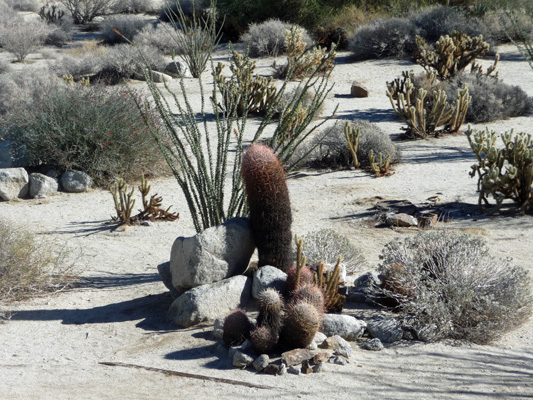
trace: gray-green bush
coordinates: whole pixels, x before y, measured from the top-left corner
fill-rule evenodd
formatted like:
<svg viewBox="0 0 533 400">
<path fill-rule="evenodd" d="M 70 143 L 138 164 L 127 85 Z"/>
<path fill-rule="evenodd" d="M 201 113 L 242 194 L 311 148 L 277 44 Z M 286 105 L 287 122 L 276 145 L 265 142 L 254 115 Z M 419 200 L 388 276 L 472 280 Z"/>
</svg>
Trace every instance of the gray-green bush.
<svg viewBox="0 0 533 400">
<path fill-rule="evenodd" d="M 98 85 L 60 84 L 52 81 L 26 94 L 26 101 L 13 103 L 3 116 L 0 128 L 0 140 L 14 140 L 14 152 L 23 149 L 26 166 L 52 165 L 62 171 L 75 169 L 88 173 L 98 185 L 107 185 L 117 176 L 132 180 L 144 174 L 153 176 L 165 173 L 164 161 L 147 125 L 153 130 L 159 130 L 159 120 L 148 102 L 141 94 L 118 87 L 106 87 Z M 135 103 L 142 107 L 144 112 L 142 117 Z M 18 89 L 24 91 L 25 87 Z"/>
<path fill-rule="evenodd" d="M 340 169 L 347 168 L 353 165 L 353 157 L 348 147 L 345 135 L 344 128 L 346 120 L 338 120 L 334 127 L 316 136 L 310 146 L 317 146 L 308 158 L 307 165 L 313 168 L 327 168 Z M 358 142 L 357 157 L 362 167 L 370 167 L 369 155 L 371 150 L 377 156 L 380 152 L 385 158 L 390 155 L 392 164 L 399 161 L 399 151 L 388 135 L 386 134 L 376 125 L 363 120 L 354 119 L 354 120 L 347 121 L 353 126 L 360 129 Z"/>
<path fill-rule="evenodd" d="M 307 260 L 307 264 L 312 267 L 317 267 L 320 261 L 330 266 L 334 266 L 337 262 L 339 256 L 342 256 L 342 264 L 346 267 L 346 272 L 352 274 L 368 265 L 360 249 L 353 244 L 344 236 L 331 229 L 322 229 L 322 230 L 311 232 L 302 237 L 303 243 L 303 254 Z"/>
<path fill-rule="evenodd" d="M 295 25 L 278 19 L 270 19 L 260 23 L 251 23 L 247 31 L 240 37 L 240 41 L 246 43 L 249 47 L 249 55 L 252 57 L 265 57 L 269 56 L 276 57 L 286 51 L 284 31 L 292 29 L 290 28 Z M 303 39 L 307 46 L 311 46 L 313 42 L 307 31 L 300 27 L 303 31 Z"/>
<path fill-rule="evenodd" d="M 87 24 L 93 21 L 95 17 L 104 15 L 110 12 L 115 5 L 117 4 L 118 0 L 60 0 L 69 11 L 75 24 Z"/>
<path fill-rule="evenodd" d="M 0 25 L 0 47 L 6 51 L 13 54 L 18 62 L 23 62 L 28 55 L 38 49 L 44 42 L 52 30 L 46 23 L 40 20 L 32 21 L 25 21 L 23 18 L 16 16 Z"/>
<path fill-rule="evenodd" d="M 175 38 L 177 35 L 184 34 L 180 31 L 176 31 L 175 27 L 168 23 L 161 22 L 154 26 L 150 24 L 144 27 L 133 39 L 134 44 L 141 46 L 155 47 L 165 54 L 173 54 L 177 55 L 182 54 L 186 51 Z"/>
<path fill-rule="evenodd" d="M 101 33 L 101 37 L 106 44 L 111 45 L 119 43 L 126 43 L 128 39 L 130 42 L 144 27 L 151 22 L 146 17 L 138 15 L 115 15 L 107 18 L 100 24 Z M 120 32 L 120 34 L 115 32 L 116 31 Z"/>
<path fill-rule="evenodd" d="M 524 322 L 531 313 L 532 301 L 527 271 L 512 264 L 509 259 L 497 259 L 491 256 L 486 245 L 481 239 L 462 234 L 443 231 L 435 231 L 391 242 L 382 251 L 379 271 L 388 278 L 383 294 L 396 300 L 400 314 L 404 318 L 421 326 L 435 325 L 438 329 L 437 338 L 454 338 L 483 344 L 495 340 L 504 333 Z"/>
</svg>

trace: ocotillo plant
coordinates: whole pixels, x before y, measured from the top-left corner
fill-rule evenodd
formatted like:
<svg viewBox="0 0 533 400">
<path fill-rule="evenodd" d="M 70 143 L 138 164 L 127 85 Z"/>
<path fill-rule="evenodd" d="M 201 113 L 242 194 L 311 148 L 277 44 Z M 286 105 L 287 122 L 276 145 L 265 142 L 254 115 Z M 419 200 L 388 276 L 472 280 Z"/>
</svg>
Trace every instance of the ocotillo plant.
<svg viewBox="0 0 533 400">
<path fill-rule="evenodd" d="M 254 239 L 258 249 L 259 258 L 258 266 L 271 265 L 284 270 L 290 266 L 291 243 L 292 239 L 291 228 L 292 219 L 289 195 L 283 165 L 269 147 L 256 143 L 249 148 L 243 157 L 242 166 L 242 174 L 246 190 Z"/>
</svg>

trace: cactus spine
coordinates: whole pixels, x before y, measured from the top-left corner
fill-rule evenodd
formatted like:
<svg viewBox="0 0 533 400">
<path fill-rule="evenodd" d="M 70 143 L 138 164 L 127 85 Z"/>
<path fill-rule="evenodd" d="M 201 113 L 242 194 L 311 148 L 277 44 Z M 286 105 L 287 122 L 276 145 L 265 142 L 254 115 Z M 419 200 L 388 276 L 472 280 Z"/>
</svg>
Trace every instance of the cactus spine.
<svg viewBox="0 0 533 400">
<path fill-rule="evenodd" d="M 258 266 L 271 265 L 283 270 L 287 269 L 290 264 L 292 234 L 291 229 L 292 218 L 289 195 L 283 165 L 269 147 L 256 143 L 249 148 L 243 157 L 242 166 L 242 174 L 246 189 L 254 239 L 258 248 L 259 258 Z"/>
</svg>

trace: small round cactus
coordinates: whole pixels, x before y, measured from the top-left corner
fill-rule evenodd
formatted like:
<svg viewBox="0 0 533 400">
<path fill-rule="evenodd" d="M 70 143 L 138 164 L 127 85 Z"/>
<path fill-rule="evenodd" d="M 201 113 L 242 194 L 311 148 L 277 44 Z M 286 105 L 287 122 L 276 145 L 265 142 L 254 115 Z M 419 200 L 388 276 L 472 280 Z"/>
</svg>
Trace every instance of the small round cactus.
<svg viewBox="0 0 533 400">
<path fill-rule="evenodd" d="M 305 348 L 311 344 L 319 328 L 321 320 L 320 314 L 317 310 L 314 305 L 301 301 L 290 306 L 287 311 L 285 322 L 280 339 L 286 347 L 291 349 L 296 348 Z"/>
<path fill-rule="evenodd" d="M 306 285 L 310 285 L 314 284 L 314 275 L 310 268 L 304 266 L 300 270 L 300 275 L 298 280 L 297 271 L 297 267 L 298 266 L 294 265 L 290 267 L 286 270 L 287 275 L 286 288 L 289 295 L 300 287 Z"/>
<path fill-rule="evenodd" d="M 252 330 L 253 326 L 245 312 L 241 309 L 236 309 L 229 314 L 226 318 L 224 322 L 223 329 L 223 339 L 224 343 L 231 346 L 243 344 L 244 340 L 250 337 L 250 331 Z"/>
<path fill-rule="evenodd" d="M 290 303 L 293 304 L 297 303 L 301 301 L 308 303 L 314 306 L 320 314 L 323 314 L 325 310 L 325 295 L 322 289 L 321 289 L 315 285 L 305 284 L 297 289 L 291 294 Z"/>
<path fill-rule="evenodd" d="M 257 352 L 261 354 L 268 354 L 272 352 L 277 344 L 279 336 L 272 328 L 266 325 L 258 327 L 251 332 L 250 339 L 252 345 Z"/>
<path fill-rule="evenodd" d="M 273 329 L 278 334 L 281 328 L 284 309 L 283 299 L 280 293 L 276 290 L 272 288 L 268 288 L 260 292 L 258 299 L 260 311 L 257 320 L 258 327 L 266 325 Z"/>
</svg>

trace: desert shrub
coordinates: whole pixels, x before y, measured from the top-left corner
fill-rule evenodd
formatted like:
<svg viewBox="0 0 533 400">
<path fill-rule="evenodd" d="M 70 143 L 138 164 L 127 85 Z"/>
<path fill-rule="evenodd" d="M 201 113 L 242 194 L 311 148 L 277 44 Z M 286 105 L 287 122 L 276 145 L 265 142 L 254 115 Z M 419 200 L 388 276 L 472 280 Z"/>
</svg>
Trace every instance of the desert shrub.
<svg viewBox="0 0 533 400">
<path fill-rule="evenodd" d="M 11 6 L 14 10 L 21 11 L 25 11 L 36 12 L 39 10 L 40 6 L 40 2 L 37 0 L 3 0 L 5 1 L 7 5 Z"/>
<path fill-rule="evenodd" d="M 348 45 L 353 57 L 357 60 L 388 58 L 405 58 L 411 56 L 414 52 L 416 48 L 415 41 L 415 36 L 419 33 L 419 29 L 409 21 L 401 18 L 395 18 L 385 19 L 381 18 L 373 20 L 370 24 L 361 27 L 354 32 L 348 39 Z"/>
<path fill-rule="evenodd" d="M 38 20 L 29 22 L 19 17 L 15 17 L 0 26 L 0 45 L 4 50 L 13 54 L 19 62 L 23 62 L 28 55 L 42 45 L 47 37 L 51 33 L 51 29 L 45 22 Z"/>
<path fill-rule="evenodd" d="M 144 16 L 134 15 L 117 15 L 106 18 L 100 25 L 101 31 L 101 36 L 105 44 L 111 45 L 119 43 L 125 43 L 132 40 L 136 34 L 140 32 L 149 22 Z M 116 29 L 120 34 L 116 33 Z"/>
<path fill-rule="evenodd" d="M 153 70 L 163 71 L 167 63 L 162 54 L 157 48 L 146 46 L 132 46 L 128 44 L 119 44 L 109 48 L 104 46 L 88 49 L 86 54 L 81 54 L 81 56 L 73 56 L 69 53 L 63 55 L 56 60 L 50 67 L 51 71 L 58 76 L 71 75 L 76 80 L 82 77 L 91 77 L 92 80 L 97 80 L 107 84 L 115 84 L 127 79 L 134 77 L 135 73 L 141 71 L 141 64 L 147 63 Z M 79 54 L 75 50 L 73 54 Z"/>
<path fill-rule="evenodd" d="M 11 67 L 7 61 L 0 59 L 0 74 L 3 74 L 11 71 Z"/>
<path fill-rule="evenodd" d="M 165 54 L 170 54 L 174 53 L 176 55 L 185 53 L 185 49 L 180 46 L 180 42 L 175 40 L 175 36 L 183 33 L 180 31 L 176 31 L 175 27 L 168 23 L 161 22 L 154 26 L 152 25 L 147 25 L 134 37 L 133 42 L 137 45 L 151 47 L 155 47 Z"/>
<path fill-rule="evenodd" d="M 162 1 L 156 0 L 120 0 L 113 6 L 112 10 L 116 13 L 131 13 L 135 14 L 142 13 L 156 13 L 160 11 L 162 7 Z"/>
<path fill-rule="evenodd" d="M 104 15 L 111 11 L 112 7 L 117 3 L 117 0 L 60 0 L 70 12 L 75 24 L 87 24 L 93 21 L 95 17 Z"/>
<path fill-rule="evenodd" d="M 118 176 L 128 179 L 138 178 L 143 172 L 147 175 L 155 175 L 162 172 L 162 158 L 146 124 L 150 125 L 153 130 L 159 130 L 158 119 L 151 109 L 149 103 L 138 93 L 132 90 L 132 97 L 125 88 L 94 85 L 86 86 L 79 84 L 64 85 L 46 84 L 37 90 L 28 94 L 30 98 L 29 107 L 19 103 L 10 108 L 4 116 L 0 137 L 15 140 L 15 148 L 23 147 L 28 164 L 36 166 L 43 164 L 51 165 L 61 170 L 80 170 L 89 174 L 98 185 L 106 185 Z M 146 116 L 141 116 L 135 102 L 143 107 Z"/>
<path fill-rule="evenodd" d="M 73 282 L 72 272 L 73 266 L 67 261 L 66 252 L 50 241 L 41 239 L 39 241 L 35 235 L 2 219 L 0 226 L 0 301 L 17 301 L 41 294 L 63 290 Z"/>
<path fill-rule="evenodd" d="M 175 19 L 175 15 L 178 15 L 180 6 L 185 16 L 192 17 L 195 13 L 198 17 L 205 12 L 210 6 L 212 0 L 179 0 L 179 2 L 176 0 L 166 0 L 164 5 L 160 12 L 159 19 L 162 22 L 168 23 Z"/>
<path fill-rule="evenodd" d="M 258 57 L 271 56 L 276 57 L 286 51 L 285 37 L 284 32 L 291 29 L 293 24 L 276 19 L 270 19 L 260 23 L 252 23 L 244 34 L 240 36 L 240 40 L 249 46 L 249 53 L 251 57 Z M 299 26 L 302 31 L 302 39 L 305 43 L 307 47 L 313 44 L 313 42 L 307 31 Z"/>
<path fill-rule="evenodd" d="M 505 211 L 519 211 L 523 213 L 533 211 L 532 185 L 533 181 L 533 135 L 522 132 L 516 134 L 512 131 L 503 133 L 501 137 L 504 146 L 500 148 L 496 145 L 497 135 L 495 131 L 474 131 L 469 128 L 466 134 L 473 152 L 476 156 L 478 162 L 472 166 L 471 177 L 478 177 L 479 206 L 484 213 L 491 214 L 499 212 L 504 207 L 511 206 Z M 489 203 L 494 200 L 494 204 Z"/>
<path fill-rule="evenodd" d="M 499 79 L 481 74 L 461 73 L 445 85 L 445 89 L 448 96 L 452 98 L 457 92 L 457 90 L 467 85 L 470 94 L 472 98 L 469 108 L 467 112 L 465 121 L 475 123 L 490 122 L 509 118 L 524 115 L 531 111 L 533 107 L 533 99 L 526 94 L 520 87 L 506 84 Z"/>
<path fill-rule="evenodd" d="M 50 33 L 45 40 L 45 44 L 60 47 L 64 45 L 72 39 L 72 34 L 73 22 L 67 10 L 62 3 L 58 2 L 53 3 L 47 3 L 40 8 L 39 15 L 42 20 L 48 24 L 51 29 Z"/>
<path fill-rule="evenodd" d="M 321 134 L 316 135 L 313 139 L 315 143 L 311 142 L 311 146 L 317 145 L 315 151 L 311 153 L 307 162 L 308 166 L 315 168 L 325 168 L 342 169 L 347 168 L 353 165 L 353 157 L 348 147 L 344 129 L 346 122 L 360 130 L 358 141 L 357 157 L 362 167 L 370 167 L 370 151 L 377 155 L 380 153 L 386 157 L 391 156 L 391 162 L 395 163 L 399 161 L 399 152 L 396 146 L 391 140 L 389 136 L 385 133 L 376 125 L 363 120 L 359 120 L 355 119 L 350 121 L 342 120 L 337 122 L 334 127 L 326 130 Z"/>
<path fill-rule="evenodd" d="M 43 44 L 52 46 L 61 47 L 67 44 L 72 38 L 72 36 L 66 24 L 62 26 L 52 26 L 52 30 L 46 37 Z"/>
<path fill-rule="evenodd" d="M 442 36 L 447 35 L 455 30 L 470 36 L 477 36 L 482 35 L 484 41 L 488 42 L 490 47 L 494 47 L 493 33 L 490 26 L 481 19 L 469 16 L 459 9 L 445 6 L 436 6 L 423 9 L 415 13 L 409 18 L 409 22 L 417 27 L 420 36 L 430 43 L 436 42 Z"/>
<path fill-rule="evenodd" d="M 444 231 L 435 231 L 392 242 L 385 246 L 380 257 L 382 261 L 378 270 L 388 277 L 389 285 L 382 290 L 386 296 L 396 299 L 400 313 L 406 319 L 414 320 L 421 326 L 435 325 L 438 330 L 438 338 L 452 338 L 466 340 L 478 343 L 487 343 L 496 339 L 505 332 L 524 322 L 531 311 L 531 300 L 528 273 L 522 268 L 512 265 L 508 259 L 496 259 L 490 256 L 487 246 L 481 239 L 462 234 L 452 233 Z"/>
<path fill-rule="evenodd" d="M 320 261 L 330 266 L 334 266 L 337 262 L 339 256 L 342 256 L 342 264 L 346 267 L 346 272 L 352 274 L 358 271 L 363 267 L 367 265 L 366 261 L 360 249 L 355 246 L 344 236 L 330 229 L 322 229 L 322 230 L 311 232 L 302 237 L 304 243 L 303 250 L 303 254 L 307 259 L 307 264 L 312 267 L 317 267 Z"/>
<path fill-rule="evenodd" d="M 9 22 L 14 18 L 18 15 L 17 14 L 15 10 L 10 6 L 4 2 L 5 1 L 0 0 L 0 27 L 5 24 Z"/>
</svg>

